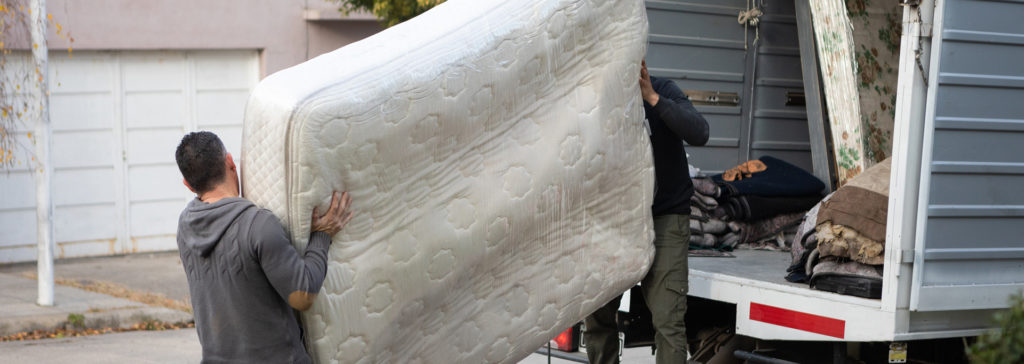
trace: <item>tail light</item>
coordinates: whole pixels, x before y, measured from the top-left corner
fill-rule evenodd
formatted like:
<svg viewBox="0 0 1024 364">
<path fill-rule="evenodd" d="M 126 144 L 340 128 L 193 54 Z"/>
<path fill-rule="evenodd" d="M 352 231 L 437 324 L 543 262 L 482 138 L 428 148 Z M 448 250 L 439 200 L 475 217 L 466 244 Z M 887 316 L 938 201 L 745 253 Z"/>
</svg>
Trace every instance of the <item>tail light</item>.
<svg viewBox="0 0 1024 364">
<path fill-rule="evenodd" d="M 551 347 L 561 351 L 570 352 L 575 352 L 579 350 L 580 336 L 580 324 L 578 323 L 559 334 L 550 341 Z"/>
</svg>

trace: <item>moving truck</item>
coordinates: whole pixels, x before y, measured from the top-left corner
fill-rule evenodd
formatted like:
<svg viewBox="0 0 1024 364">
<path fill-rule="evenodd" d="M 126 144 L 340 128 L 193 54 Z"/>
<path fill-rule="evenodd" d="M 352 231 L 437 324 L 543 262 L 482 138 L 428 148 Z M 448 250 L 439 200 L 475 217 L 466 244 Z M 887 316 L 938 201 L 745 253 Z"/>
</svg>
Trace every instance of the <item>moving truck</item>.
<svg viewBox="0 0 1024 364">
<path fill-rule="evenodd" d="M 907 342 L 912 351 L 916 340 L 976 336 L 993 326 L 992 313 L 1009 305 L 1008 297 L 1024 288 L 1024 42 L 1024 3 L 1011 1 L 925 0 L 901 2 L 902 33 L 900 41 L 892 146 L 892 164 L 881 299 L 868 299 L 812 289 L 806 284 L 787 282 L 784 278 L 792 260 L 789 252 L 738 250 L 735 258 L 690 257 L 689 295 L 726 306 L 734 317 L 736 334 L 757 339 L 808 342 Z M 763 11 L 756 26 L 738 24 L 737 15 L 751 8 L 747 0 L 647 0 L 650 27 L 647 63 L 653 76 L 675 79 L 711 123 L 711 141 L 704 147 L 687 146 L 691 163 L 712 174 L 766 154 L 783 159 L 812 172 L 834 189 L 827 113 L 808 0 L 752 0 Z M 691 305 L 690 317 L 722 313 L 701 312 L 702 306 Z"/>
</svg>

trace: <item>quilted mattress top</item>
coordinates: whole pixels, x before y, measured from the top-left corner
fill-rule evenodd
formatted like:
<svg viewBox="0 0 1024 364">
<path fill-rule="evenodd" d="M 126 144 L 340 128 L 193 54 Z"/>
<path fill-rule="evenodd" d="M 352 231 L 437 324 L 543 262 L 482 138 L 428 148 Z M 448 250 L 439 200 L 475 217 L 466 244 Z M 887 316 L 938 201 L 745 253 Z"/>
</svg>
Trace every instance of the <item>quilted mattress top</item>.
<svg viewBox="0 0 1024 364">
<path fill-rule="evenodd" d="M 332 190 L 351 192 L 355 219 L 333 239 L 326 282 L 313 306 L 302 317 L 311 354 L 317 362 L 447 363 L 516 362 L 643 278 L 653 255 L 650 208 L 653 197 L 653 168 L 638 86 L 639 64 L 645 50 L 647 24 L 642 1 L 530 0 L 451 0 L 424 14 L 369 38 L 265 78 L 252 93 L 245 116 L 242 164 L 243 195 L 279 216 L 300 251 L 307 243 L 313 206 L 327 207 Z"/>
</svg>

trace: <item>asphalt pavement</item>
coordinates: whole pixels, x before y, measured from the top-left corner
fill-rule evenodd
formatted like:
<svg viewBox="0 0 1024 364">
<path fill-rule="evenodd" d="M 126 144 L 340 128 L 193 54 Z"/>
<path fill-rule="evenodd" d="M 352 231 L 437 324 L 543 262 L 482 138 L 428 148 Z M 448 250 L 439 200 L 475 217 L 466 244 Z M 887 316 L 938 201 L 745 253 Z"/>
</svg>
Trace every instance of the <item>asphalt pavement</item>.
<svg viewBox="0 0 1024 364">
<path fill-rule="evenodd" d="M 187 329 L 160 331 L 138 331 L 69 338 L 22 341 L 0 342 L 0 362 L 9 363 L 76 363 L 80 364 L 105 363 L 198 363 L 201 359 L 201 349 L 195 329 Z"/>
<path fill-rule="evenodd" d="M 151 320 L 178 322 L 191 320 L 187 281 L 177 252 L 164 252 L 107 257 L 67 259 L 55 262 L 55 278 L 60 284 L 55 285 L 55 305 L 49 308 L 36 305 L 37 285 L 35 279 L 36 267 L 34 263 L 0 265 L 0 336 L 39 329 L 126 327 Z M 187 363 L 197 363 L 201 358 L 201 350 L 195 328 L 159 331 L 135 331 L 76 337 L 0 342 L 0 363 Z M 569 354 L 569 360 L 534 353 L 523 360 L 522 364 L 562 364 L 578 362 L 584 357 L 581 353 Z M 649 347 L 626 349 L 623 356 L 623 363 L 655 363 Z M 80 319 L 73 324 L 69 315 L 81 315 Z"/>
</svg>

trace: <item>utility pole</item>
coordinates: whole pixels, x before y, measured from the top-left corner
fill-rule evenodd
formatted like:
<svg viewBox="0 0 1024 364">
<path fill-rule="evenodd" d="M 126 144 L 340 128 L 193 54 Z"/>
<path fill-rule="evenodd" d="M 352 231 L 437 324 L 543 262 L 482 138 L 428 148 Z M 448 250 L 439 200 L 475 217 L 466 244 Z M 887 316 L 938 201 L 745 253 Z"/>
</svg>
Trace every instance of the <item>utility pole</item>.
<svg viewBox="0 0 1024 364">
<path fill-rule="evenodd" d="M 35 171 L 38 251 L 37 260 L 38 304 L 42 306 L 54 306 L 54 238 L 52 188 L 51 179 L 54 170 L 50 159 L 51 131 L 49 112 L 48 68 L 48 49 L 46 39 L 47 21 L 45 0 L 31 0 L 29 22 L 31 38 L 32 56 L 35 67 L 35 80 L 38 86 L 34 91 L 39 108 L 39 113 L 36 121 L 34 143 L 36 158 Z"/>
</svg>

